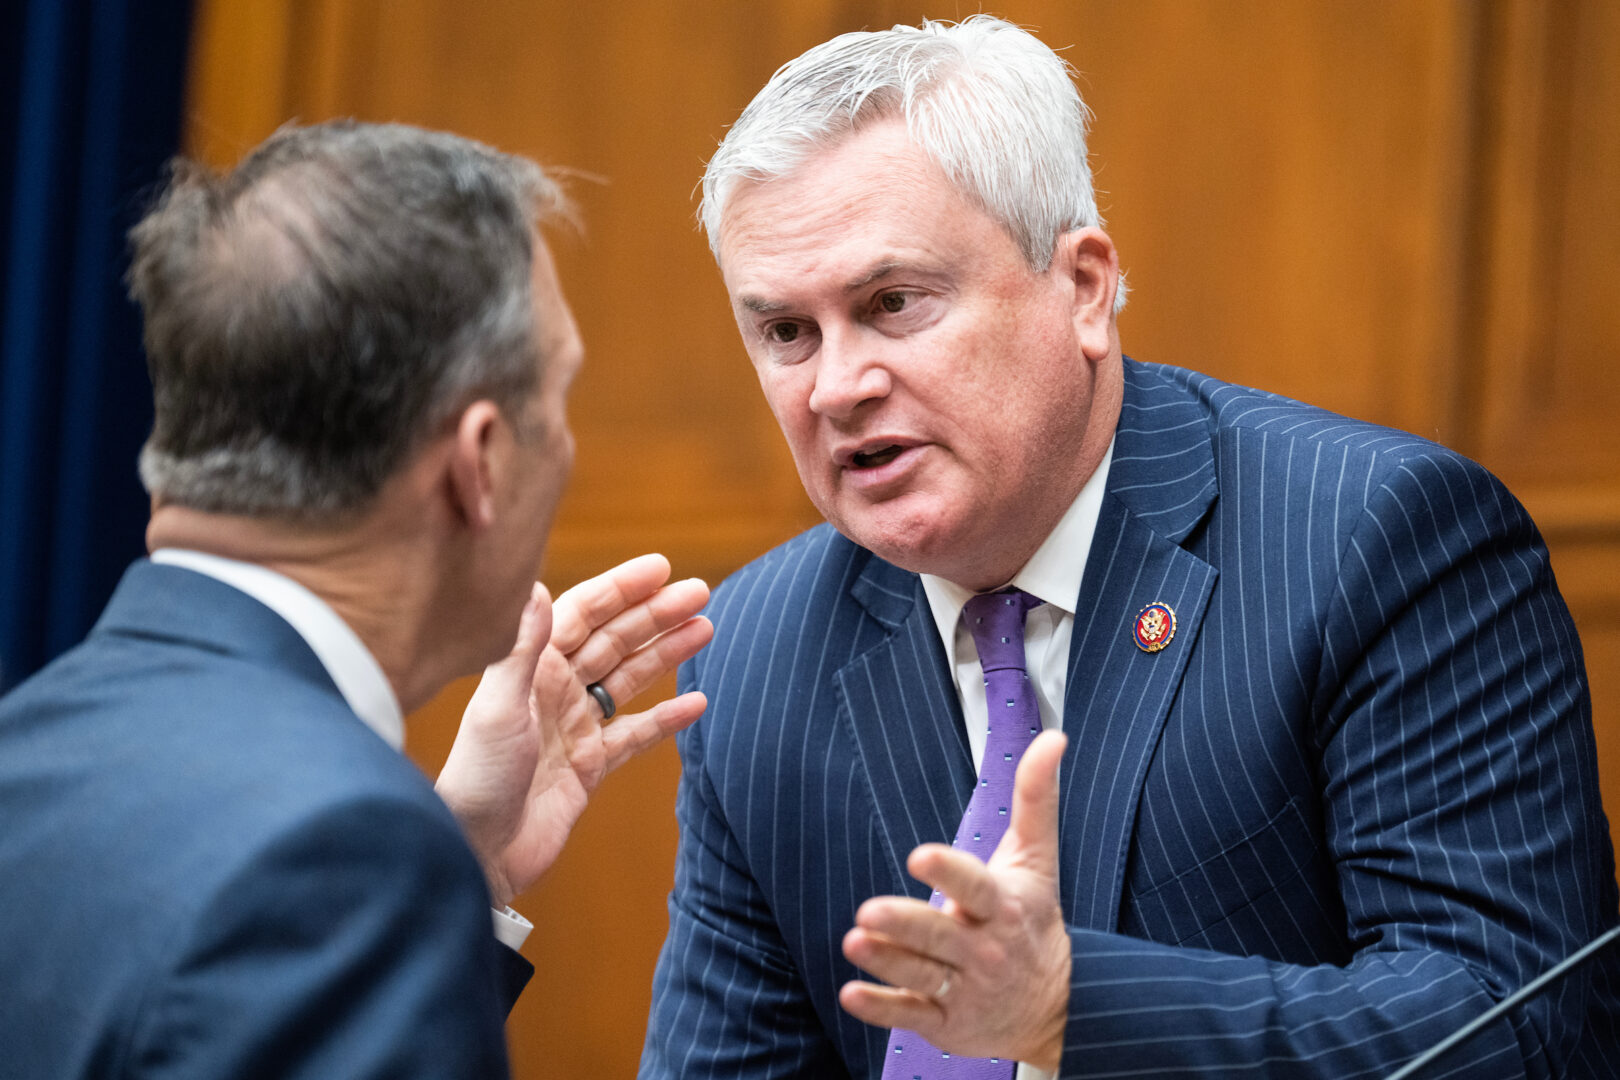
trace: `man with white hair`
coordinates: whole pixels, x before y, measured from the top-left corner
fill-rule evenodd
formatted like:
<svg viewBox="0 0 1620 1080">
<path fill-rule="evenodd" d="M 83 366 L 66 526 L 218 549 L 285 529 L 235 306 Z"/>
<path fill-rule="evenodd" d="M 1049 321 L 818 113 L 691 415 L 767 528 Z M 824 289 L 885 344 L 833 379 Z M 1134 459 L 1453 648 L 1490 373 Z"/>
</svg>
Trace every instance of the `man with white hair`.
<svg viewBox="0 0 1620 1080">
<path fill-rule="evenodd" d="M 1027 32 L 982 16 L 835 38 L 782 67 L 744 112 L 708 165 L 702 213 L 747 351 L 812 500 L 829 520 L 733 575 L 711 601 L 715 645 L 683 667 L 682 686 L 708 695 L 709 717 L 682 735 L 681 850 L 642 1067 L 643 1077 L 940 1077 L 1384 1074 L 1617 921 L 1617 898 L 1580 649 L 1534 524 L 1494 477 L 1443 447 L 1263 393 L 1123 357 L 1115 314 L 1125 298 L 1115 246 L 1100 226 L 1085 156 L 1086 112 L 1064 63 Z M 1457 1060 L 1475 1075 L 1614 1075 L 1620 976 L 1606 960 L 1477 1034 Z"/>
</svg>

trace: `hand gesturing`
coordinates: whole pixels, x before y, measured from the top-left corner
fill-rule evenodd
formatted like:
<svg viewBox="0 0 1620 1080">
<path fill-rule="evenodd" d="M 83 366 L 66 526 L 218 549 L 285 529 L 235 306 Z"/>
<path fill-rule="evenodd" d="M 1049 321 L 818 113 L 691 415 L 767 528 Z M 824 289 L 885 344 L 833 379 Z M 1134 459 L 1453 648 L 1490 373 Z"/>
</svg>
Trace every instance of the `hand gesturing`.
<svg viewBox="0 0 1620 1080">
<path fill-rule="evenodd" d="M 628 702 L 709 642 L 714 629 L 697 613 L 708 600 L 708 587 L 696 578 L 665 585 L 671 568 L 662 556 L 645 554 L 565 591 L 553 604 L 539 583 L 525 608 L 513 652 L 487 669 L 472 698 L 436 788 L 462 825 L 486 873 L 496 907 L 504 907 L 554 863 L 595 789 L 612 769 L 698 719 L 707 703 L 700 692 L 681 695 L 634 714 L 619 714 L 609 725 L 586 686 L 599 682 L 616 702 Z"/>
<path fill-rule="evenodd" d="M 913 1030 L 940 1049 L 966 1055 L 1019 1060 L 1053 1071 L 1059 1066 L 1068 1001 L 1071 952 L 1058 897 L 1057 771 L 1067 740 L 1057 732 L 1044 732 L 1030 744 L 1018 766 L 1008 828 L 988 863 L 943 844 L 920 845 L 907 859 L 911 875 L 946 894 L 940 910 L 909 897 L 877 897 L 862 904 L 843 944 L 845 956 L 889 985 L 852 981 L 840 990 L 840 1003 L 851 1014 L 872 1025 Z"/>
</svg>

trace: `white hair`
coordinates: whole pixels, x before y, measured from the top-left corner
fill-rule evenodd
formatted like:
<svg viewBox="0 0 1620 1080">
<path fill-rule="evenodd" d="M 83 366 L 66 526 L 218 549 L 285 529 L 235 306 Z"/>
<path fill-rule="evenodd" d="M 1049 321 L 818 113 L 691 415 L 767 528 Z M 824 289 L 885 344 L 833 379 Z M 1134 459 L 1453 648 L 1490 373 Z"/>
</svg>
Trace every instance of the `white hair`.
<svg viewBox="0 0 1620 1080">
<path fill-rule="evenodd" d="M 919 27 L 899 25 L 888 31 L 846 33 L 813 48 L 781 67 L 742 113 L 706 166 L 699 217 L 717 260 L 725 205 L 739 182 L 760 182 L 787 175 L 813 156 L 874 122 L 903 116 L 910 139 L 943 170 L 960 192 L 1005 228 L 1034 272 L 1049 268 L 1058 237 L 1074 229 L 1101 225 L 1087 159 L 1086 134 L 1090 114 L 1075 86 L 1071 67 L 1029 32 L 993 16 L 975 15 L 959 23 L 926 21 Z M 1125 304 L 1123 276 L 1116 295 L 1116 311 Z"/>
</svg>

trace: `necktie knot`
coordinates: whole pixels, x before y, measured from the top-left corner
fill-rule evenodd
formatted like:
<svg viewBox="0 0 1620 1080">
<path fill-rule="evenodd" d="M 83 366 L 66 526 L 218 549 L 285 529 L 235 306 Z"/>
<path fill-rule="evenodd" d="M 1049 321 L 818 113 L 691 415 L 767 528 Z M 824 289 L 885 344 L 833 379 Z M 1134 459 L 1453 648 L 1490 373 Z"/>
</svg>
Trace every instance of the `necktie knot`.
<svg viewBox="0 0 1620 1080">
<path fill-rule="evenodd" d="M 964 604 L 963 617 L 978 649 L 981 666 L 985 672 L 1004 669 L 1025 670 L 1024 641 L 1025 617 L 1029 610 L 1043 602 L 1037 598 L 1016 588 L 976 595 Z"/>
</svg>

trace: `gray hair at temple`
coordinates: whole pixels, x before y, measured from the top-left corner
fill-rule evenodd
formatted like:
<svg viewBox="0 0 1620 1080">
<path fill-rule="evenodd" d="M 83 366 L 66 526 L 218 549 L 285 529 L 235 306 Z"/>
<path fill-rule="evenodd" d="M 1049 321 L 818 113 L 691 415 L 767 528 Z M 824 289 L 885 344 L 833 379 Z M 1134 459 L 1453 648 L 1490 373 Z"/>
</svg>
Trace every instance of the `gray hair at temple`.
<svg viewBox="0 0 1620 1080">
<path fill-rule="evenodd" d="M 475 400 L 492 399 L 524 437 L 523 408 L 536 385 L 541 364 L 532 301 L 533 235 L 539 221 L 568 209 L 559 187 L 534 163 L 457 136 L 405 126 L 339 122 L 281 129 L 223 176 L 181 160 L 154 207 L 132 231 L 131 295 L 144 311 L 146 351 L 155 394 L 155 427 L 140 456 L 140 474 L 150 494 L 165 501 L 211 512 L 326 520 L 362 509 L 418 448 Z"/>
<path fill-rule="evenodd" d="M 1033 271 L 1048 269 L 1058 237 L 1077 228 L 1101 225 L 1085 148 L 1089 113 L 1076 88 L 1071 67 L 1026 30 L 991 16 L 977 15 L 956 24 L 936 21 L 884 31 L 847 33 L 812 48 L 780 68 L 733 125 L 705 169 L 700 219 L 717 260 L 726 205 L 739 182 L 760 182 L 787 175 L 813 156 L 874 122 L 901 117 L 913 142 L 943 169 L 960 191 L 1008 230 Z M 1116 297 L 1116 311 L 1125 304 L 1123 278 Z"/>
</svg>

